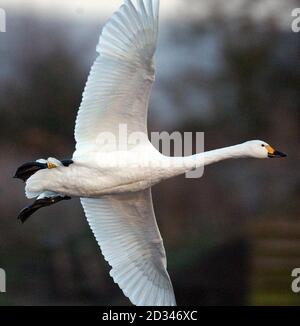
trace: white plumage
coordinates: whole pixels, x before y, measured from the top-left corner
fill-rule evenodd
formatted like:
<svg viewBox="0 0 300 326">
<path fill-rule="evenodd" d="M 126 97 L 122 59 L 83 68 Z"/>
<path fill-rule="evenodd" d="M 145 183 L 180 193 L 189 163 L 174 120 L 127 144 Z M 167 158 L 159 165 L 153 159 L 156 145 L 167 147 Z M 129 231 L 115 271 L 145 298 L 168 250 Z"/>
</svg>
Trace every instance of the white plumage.
<svg viewBox="0 0 300 326">
<path fill-rule="evenodd" d="M 166 157 L 157 151 L 151 144 L 147 136 L 147 114 L 149 97 L 154 79 L 154 56 L 158 34 L 159 0 L 139 0 L 135 6 L 131 0 L 125 0 L 124 4 L 105 25 L 97 49 L 99 55 L 92 67 L 85 89 L 76 121 L 75 133 L 76 149 L 73 155 L 73 164 L 67 166 L 52 158 L 45 161 L 38 160 L 39 165 L 47 164 L 48 168 L 41 169 L 27 179 L 25 189 L 27 197 L 54 198 L 61 196 L 80 197 L 87 219 L 105 258 L 112 268 L 110 274 L 133 304 L 139 305 L 160 306 L 171 306 L 176 304 L 173 288 L 167 270 L 166 254 L 153 210 L 151 194 L 151 186 L 163 180 L 186 172 L 201 166 L 208 165 L 225 159 L 243 157 L 253 157 L 262 158 L 284 156 L 263 141 L 251 141 L 238 145 L 181 158 Z M 120 150 L 120 125 L 126 125 L 128 135 L 137 132 L 145 135 L 139 143 L 133 143 L 126 139 L 126 150 Z M 28 165 L 17 171 L 22 179 Z M 114 137 L 106 141 L 107 132 Z M 22 217 L 28 213 L 25 208 Z"/>
<path fill-rule="evenodd" d="M 99 55 L 92 67 L 83 95 L 83 99 L 76 119 L 75 138 L 77 142 L 76 151 L 84 151 L 84 145 L 89 146 L 97 141 L 98 134 L 108 131 L 118 136 L 119 124 L 127 124 L 128 133 L 137 132 L 147 132 L 147 116 L 149 96 L 154 79 L 154 70 L 153 57 L 156 47 L 158 32 L 158 24 L 159 0 L 139 0 L 136 8 L 130 0 L 126 0 L 123 6 L 112 17 L 104 27 L 97 49 Z"/>
<path fill-rule="evenodd" d="M 107 196 L 97 199 L 93 199 L 87 198 L 81 199 L 82 204 L 89 223 L 99 244 L 105 258 L 112 267 L 110 274 L 123 291 L 126 296 L 136 305 L 159 306 L 168 306 L 175 305 L 175 298 L 171 282 L 168 274 L 166 270 L 166 257 L 162 239 L 157 226 L 152 205 L 151 192 L 149 189 L 137 193 L 123 194 L 111 196 Z"/>
<path fill-rule="evenodd" d="M 120 10 L 114 14 L 104 27 L 97 49 L 99 55 L 92 67 L 83 95 L 83 99 L 76 119 L 75 138 L 77 142 L 74 157 L 79 156 L 94 145 L 96 151 L 111 151 L 110 147 L 101 146 L 101 133 L 110 132 L 118 138 L 120 124 L 126 124 L 128 133 L 137 132 L 147 133 L 147 116 L 149 96 L 154 80 L 154 67 L 153 58 L 156 47 L 158 32 L 159 1 L 140 0 L 136 8 L 131 1 L 127 0 Z M 112 268 L 110 274 L 134 305 L 159 305 L 170 306 L 176 304 L 175 298 L 171 282 L 166 269 L 166 257 L 162 239 L 157 226 L 153 209 L 150 188 L 137 192 L 116 194 L 95 199 L 91 198 L 82 198 L 81 202 L 90 226 L 105 258 Z M 129 151 L 133 147 L 127 144 Z"/>
</svg>

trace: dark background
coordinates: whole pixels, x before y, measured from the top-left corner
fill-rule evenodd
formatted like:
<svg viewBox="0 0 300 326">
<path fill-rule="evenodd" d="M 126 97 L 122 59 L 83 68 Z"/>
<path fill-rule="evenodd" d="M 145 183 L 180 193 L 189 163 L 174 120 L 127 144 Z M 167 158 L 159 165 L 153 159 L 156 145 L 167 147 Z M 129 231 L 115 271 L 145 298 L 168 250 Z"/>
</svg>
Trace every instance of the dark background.
<svg viewBox="0 0 300 326">
<path fill-rule="evenodd" d="M 262 139 L 289 155 L 286 160 L 246 160 L 228 161 L 206 168 L 203 179 L 187 179 L 180 177 L 165 182 L 153 188 L 154 206 L 168 256 L 168 267 L 179 305 L 268 305 L 273 304 L 300 305 L 300 295 L 291 291 L 291 271 L 300 265 L 300 177 L 299 166 L 300 114 L 300 35 L 291 31 L 291 11 L 297 4 L 293 1 L 226 1 L 233 7 L 231 11 L 222 6 L 220 1 L 198 1 L 179 2 L 177 15 L 169 16 L 162 11 L 159 47 L 157 53 L 157 79 L 150 104 L 149 131 L 205 132 L 205 150 L 231 145 L 251 139 Z M 96 55 L 95 50 L 103 20 L 88 15 L 74 4 L 73 14 L 42 14 L 32 6 L 23 7 L 21 1 L 15 1 L 18 5 L 2 6 L 7 12 L 7 33 L 0 33 L 0 185 L 0 267 L 5 269 L 7 274 L 7 293 L 0 293 L 0 304 L 7 305 L 109 305 L 130 304 L 108 275 L 109 270 L 88 227 L 78 200 L 64 202 L 40 211 L 22 226 L 16 219 L 19 210 L 27 204 L 22 183 L 12 178 L 17 167 L 24 162 L 46 157 L 71 158 L 74 146 L 73 131 L 75 118 L 88 72 Z"/>
</svg>

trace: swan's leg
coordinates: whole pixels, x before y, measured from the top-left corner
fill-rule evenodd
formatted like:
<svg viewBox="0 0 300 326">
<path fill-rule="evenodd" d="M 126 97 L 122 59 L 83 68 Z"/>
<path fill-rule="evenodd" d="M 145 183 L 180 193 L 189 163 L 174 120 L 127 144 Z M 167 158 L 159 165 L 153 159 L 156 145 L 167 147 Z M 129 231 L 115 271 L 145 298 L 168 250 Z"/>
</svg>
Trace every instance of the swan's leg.
<svg viewBox="0 0 300 326">
<path fill-rule="evenodd" d="M 61 163 L 65 166 L 67 167 L 73 163 L 73 160 L 62 160 Z"/>
<path fill-rule="evenodd" d="M 55 168 L 59 166 L 65 166 L 67 167 L 74 162 L 71 160 L 64 160 L 60 161 L 54 158 L 50 158 L 47 160 L 41 159 L 34 162 L 28 162 L 19 167 L 16 172 L 14 178 L 18 178 L 24 181 L 24 182 L 33 175 L 33 174 L 42 169 L 51 169 Z M 18 217 L 23 223 L 35 212 L 40 208 L 52 205 L 63 200 L 68 200 L 72 198 L 56 194 L 55 193 L 45 192 L 40 195 L 33 203 L 21 210 Z"/>
<path fill-rule="evenodd" d="M 47 164 L 36 161 L 34 162 L 28 162 L 20 166 L 17 170 L 14 176 L 14 178 L 17 178 L 23 180 L 24 182 L 31 176 L 36 172 L 41 169 L 43 169 L 47 168 Z"/>
<path fill-rule="evenodd" d="M 71 160 L 65 160 L 59 161 L 55 159 L 50 158 L 47 160 L 40 160 L 32 162 L 28 162 L 19 167 L 16 172 L 14 178 L 18 178 L 24 181 L 24 182 L 31 176 L 36 172 L 39 170 L 49 168 L 49 169 L 54 168 L 60 165 L 68 166 L 74 162 Z"/>
<path fill-rule="evenodd" d="M 34 212 L 43 207 L 50 206 L 54 204 L 63 200 L 70 200 L 71 198 L 72 197 L 64 196 L 58 196 L 60 195 L 53 197 L 46 197 L 38 199 L 35 200 L 31 205 L 27 206 L 23 209 L 21 211 L 18 216 L 18 220 L 19 218 L 23 224 Z"/>
</svg>

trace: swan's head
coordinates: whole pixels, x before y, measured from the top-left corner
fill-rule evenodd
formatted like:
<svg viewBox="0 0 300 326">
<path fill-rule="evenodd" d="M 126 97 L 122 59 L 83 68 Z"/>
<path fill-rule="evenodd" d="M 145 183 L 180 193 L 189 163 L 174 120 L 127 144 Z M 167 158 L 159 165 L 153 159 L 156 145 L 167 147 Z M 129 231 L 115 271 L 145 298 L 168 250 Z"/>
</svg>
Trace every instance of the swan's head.
<svg viewBox="0 0 300 326">
<path fill-rule="evenodd" d="M 257 140 L 253 140 L 245 143 L 244 144 L 246 148 L 247 155 L 251 157 L 264 159 L 262 158 L 279 158 L 286 157 L 287 155 L 275 149 L 267 143 L 263 141 Z"/>
</svg>

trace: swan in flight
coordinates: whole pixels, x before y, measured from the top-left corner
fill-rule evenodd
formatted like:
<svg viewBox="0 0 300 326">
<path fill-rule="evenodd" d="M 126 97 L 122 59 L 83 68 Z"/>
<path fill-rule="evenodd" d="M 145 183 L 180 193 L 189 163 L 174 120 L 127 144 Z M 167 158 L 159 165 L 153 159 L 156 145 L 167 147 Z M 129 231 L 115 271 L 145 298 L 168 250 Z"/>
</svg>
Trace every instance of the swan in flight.
<svg viewBox="0 0 300 326">
<path fill-rule="evenodd" d="M 20 212 L 19 218 L 23 222 L 38 209 L 74 197 L 79 197 L 89 224 L 105 258 L 111 267 L 110 275 L 134 305 L 171 306 L 176 304 L 173 288 L 167 269 L 166 255 L 162 239 L 156 222 L 151 195 L 151 187 L 161 181 L 213 163 L 232 158 L 266 158 L 283 157 L 287 155 L 273 149 L 267 142 L 256 140 L 237 145 L 180 158 L 164 156 L 150 142 L 147 135 L 147 117 L 148 103 L 155 74 L 154 57 L 158 36 L 159 0 L 137 0 L 135 4 L 130 0 L 126 1 L 104 26 L 97 48 L 98 56 L 91 69 L 83 95 L 76 121 L 75 132 L 76 148 L 71 160 L 60 161 L 54 158 L 42 159 L 24 164 L 18 168 L 15 177 L 26 181 L 25 190 L 27 198 L 35 198 L 35 201 Z M 129 135 L 139 135 L 137 142 L 129 138 L 124 140 L 120 135 L 120 126 L 125 126 Z"/>
</svg>

